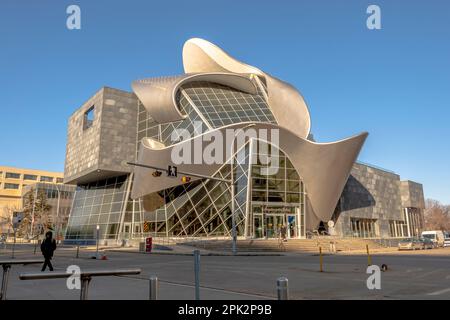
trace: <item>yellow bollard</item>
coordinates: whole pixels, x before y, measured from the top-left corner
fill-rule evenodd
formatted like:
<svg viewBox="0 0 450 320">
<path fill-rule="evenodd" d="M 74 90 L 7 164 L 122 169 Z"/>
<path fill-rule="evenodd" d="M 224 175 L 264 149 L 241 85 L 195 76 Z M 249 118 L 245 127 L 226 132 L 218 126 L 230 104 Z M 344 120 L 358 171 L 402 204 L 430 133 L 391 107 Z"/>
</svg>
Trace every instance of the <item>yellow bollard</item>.
<svg viewBox="0 0 450 320">
<path fill-rule="evenodd" d="M 371 257 L 370 255 L 369 248 L 368 244 L 366 244 L 366 248 L 368 260 L 368 266 L 371 266 L 372 264 Z"/>
<path fill-rule="evenodd" d="M 320 264 L 320 272 L 323 272 L 323 262 L 322 249 L 320 246 L 319 248 Z"/>
</svg>

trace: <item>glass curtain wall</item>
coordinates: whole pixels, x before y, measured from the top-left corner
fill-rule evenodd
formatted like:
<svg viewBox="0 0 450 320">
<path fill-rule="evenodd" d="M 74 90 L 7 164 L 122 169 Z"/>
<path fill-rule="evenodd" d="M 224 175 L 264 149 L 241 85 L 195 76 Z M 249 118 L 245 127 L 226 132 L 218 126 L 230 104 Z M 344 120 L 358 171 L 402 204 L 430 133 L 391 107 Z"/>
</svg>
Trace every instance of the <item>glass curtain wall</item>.
<svg viewBox="0 0 450 320">
<path fill-rule="evenodd" d="M 353 237 L 366 238 L 372 238 L 377 237 L 379 232 L 378 231 L 377 220 L 375 219 L 352 218 L 351 218 L 351 223 L 352 235 Z"/>
<path fill-rule="evenodd" d="M 257 238 L 267 237 L 268 238 L 277 236 L 282 226 L 288 227 L 288 237 L 294 237 L 296 238 L 305 236 L 305 192 L 303 182 L 287 156 L 279 149 L 271 145 L 259 143 L 254 139 L 253 144 L 251 175 L 251 191 L 249 217 L 247 235 Z M 274 174 L 268 175 L 263 174 L 265 169 L 270 167 L 274 169 Z M 263 162 L 261 156 L 267 156 L 267 159 L 271 159 L 270 163 Z"/>
<path fill-rule="evenodd" d="M 125 203 L 127 187 L 129 180 L 127 175 L 115 177 L 77 186 L 71 212 L 65 237 L 66 241 L 91 241 L 96 239 L 96 227 L 99 226 L 100 239 L 117 239 L 121 215 Z"/>
<path fill-rule="evenodd" d="M 132 179 L 127 176 L 122 176 L 78 186 L 66 236 L 66 239 L 95 239 L 95 227 L 99 225 L 102 239 L 140 238 L 151 235 L 156 236 L 182 237 L 199 236 L 231 236 L 231 188 L 228 183 L 209 180 L 196 181 L 158 192 L 158 196 L 164 199 L 164 205 L 151 212 L 145 212 L 142 200 L 133 200 L 127 197 L 126 192 Z M 258 92 L 255 96 L 218 84 L 206 82 L 197 82 L 184 85 L 177 94 L 177 101 L 181 112 L 188 116 L 183 120 L 166 124 L 157 124 L 139 102 L 138 106 L 136 156 L 141 138 L 149 137 L 169 145 L 178 142 L 171 137 L 175 129 L 185 129 L 194 136 L 202 132 L 234 123 L 250 121 L 254 122 L 277 123 L 264 97 L 263 87 L 258 86 L 254 78 Z M 250 215 L 253 210 L 268 212 L 271 206 L 283 207 L 283 224 L 294 219 L 296 227 L 304 224 L 304 189 L 300 178 L 290 162 L 281 151 L 278 156 L 279 171 L 271 176 L 260 176 L 258 172 L 265 165 L 259 162 L 250 167 L 250 157 L 258 158 L 257 151 L 251 152 L 249 142 L 235 156 L 235 162 L 233 166 L 236 185 L 235 205 L 238 234 L 254 237 L 254 219 Z M 222 166 L 214 176 L 226 179 L 231 179 L 230 161 Z M 297 229 L 291 234 L 296 237 L 304 235 L 303 229 Z"/>
<path fill-rule="evenodd" d="M 231 187 L 229 183 L 211 180 L 202 180 L 168 189 L 162 192 L 167 202 L 163 207 L 151 212 L 143 212 L 144 221 L 149 222 L 150 230 L 143 233 L 143 236 L 153 235 L 158 236 L 180 237 L 201 236 L 230 236 L 232 227 L 231 218 Z M 234 180 L 236 184 L 235 193 L 235 215 L 238 234 L 243 235 L 247 195 L 249 156 L 249 148 L 247 144 L 238 155 L 233 166 L 234 172 Z M 213 176 L 225 179 L 231 179 L 230 162 L 228 162 Z M 178 194 L 172 199 L 171 194 Z"/>
</svg>

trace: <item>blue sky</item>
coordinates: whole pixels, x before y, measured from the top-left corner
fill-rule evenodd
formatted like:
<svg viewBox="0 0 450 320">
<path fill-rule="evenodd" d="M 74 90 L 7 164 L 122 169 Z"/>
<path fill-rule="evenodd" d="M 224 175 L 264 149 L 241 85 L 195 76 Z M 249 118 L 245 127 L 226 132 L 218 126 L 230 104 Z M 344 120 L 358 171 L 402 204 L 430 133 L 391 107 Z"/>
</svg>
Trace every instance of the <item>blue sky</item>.
<svg viewBox="0 0 450 320">
<path fill-rule="evenodd" d="M 299 89 L 307 101 L 311 113 L 312 129 L 316 140 L 323 142 L 341 139 L 365 130 L 370 133 L 359 159 L 392 170 L 404 178 L 424 183 L 425 196 L 450 204 L 450 1 L 317 0 L 313 1 L 250 0 L 242 1 L 138 1 L 134 0 L 122 1 L 41 1 L 1 0 L 0 5 L 0 165 L 63 171 L 64 165 L 67 118 L 102 85 L 130 90 L 130 82 L 139 78 L 182 73 L 181 49 L 184 41 L 192 37 L 200 37 L 215 43 L 237 58 L 291 83 Z M 381 7 L 382 30 L 368 30 L 366 26 L 366 9 L 371 3 Z M 74 3 L 81 7 L 81 30 L 67 30 L 66 25 L 66 7 Z"/>
</svg>

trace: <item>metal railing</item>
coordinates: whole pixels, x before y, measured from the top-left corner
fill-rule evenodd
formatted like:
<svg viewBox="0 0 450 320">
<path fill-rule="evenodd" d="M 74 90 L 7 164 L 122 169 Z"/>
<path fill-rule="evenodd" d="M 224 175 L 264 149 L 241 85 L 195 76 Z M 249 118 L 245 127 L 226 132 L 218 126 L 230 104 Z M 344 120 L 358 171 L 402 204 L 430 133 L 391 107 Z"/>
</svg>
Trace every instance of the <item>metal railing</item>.
<svg viewBox="0 0 450 320">
<path fill-rule="evenodd" d="M 0 300 L 6 300 L 7 288 L 9 276 L 9 272 L 11 268 L 12 265 L 16 265 L 21 264 L 21 265 L 36 264 L 41 264 L 45 261 L 41 259 L 37 260 L 36 259 L 32 260 L 19 260 L 16 259 L 12 260 L 8 260 L 0 261 L 0 265 L 2 265 L 3 270 L 2 283 L 0 295 Z"/>
<path fill-rule="evenodd" d="M 141 273 L 141 269 L 115 269 L 113 270 L 84 271 L 83 271 L 76 275 L 80 276 L 81 283 L 80 300 L 87 300 L 88 298 L 89 285 L 92 278 L 100 276 L 114 276 L 133 275 Z M 52 272 L 48 273 L 41 273 L 21 274 L 19 277 L 20 280 L 38 280 L 49 279 L 66 278 L 70 277 L 74 275 L 73 273 L 61 272 Z"/>
</svg>

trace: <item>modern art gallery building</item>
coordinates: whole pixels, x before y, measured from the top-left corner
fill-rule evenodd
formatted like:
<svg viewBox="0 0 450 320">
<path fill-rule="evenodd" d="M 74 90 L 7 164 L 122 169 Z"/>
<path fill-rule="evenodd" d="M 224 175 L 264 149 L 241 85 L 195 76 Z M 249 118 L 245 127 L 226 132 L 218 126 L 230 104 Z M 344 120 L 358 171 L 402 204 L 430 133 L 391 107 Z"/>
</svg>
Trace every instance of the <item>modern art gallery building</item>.
<svg viewBox="0 0 450 320">
<path fill-rule="evenodd" d="M 195 38 L 187 41 L 183 48 L 183 62 L 185 73 L 180 76 L 152 78 L 132 82 L 133 93 L 104 87 L 73 113 L 69 120 L 64 182 L 77 185 L 65 241 L 89 242 L 94 239 L 98 226 L 101 239 L 115 241 L 126 239 L 141 239 L 146 236 L 181 237 L 231 236 L 233 211 L 239 237 L 249 238 L 276 238 L 281 227 L 285 226 L 289 238 L 303 238 L 315 230 L 324 229 L 339 236 L 372 238 L 379 237 L 403 237 L 416 235 L 422 230 L 424 201 L 422 185 L 409 181 L 403 181 L 393 172 L 355 162 L 367 136 L 365 132 L 346 139 L 329 143 L 318 143 L 312 138 L 308 108 L 301 94 L 292 86 L 252 66 L 239 62 L 216 46 L 204 40 Z M 175 165 L 179 173 L 174 177 L 153 168 L 166 168 Z"/>
</svg>

